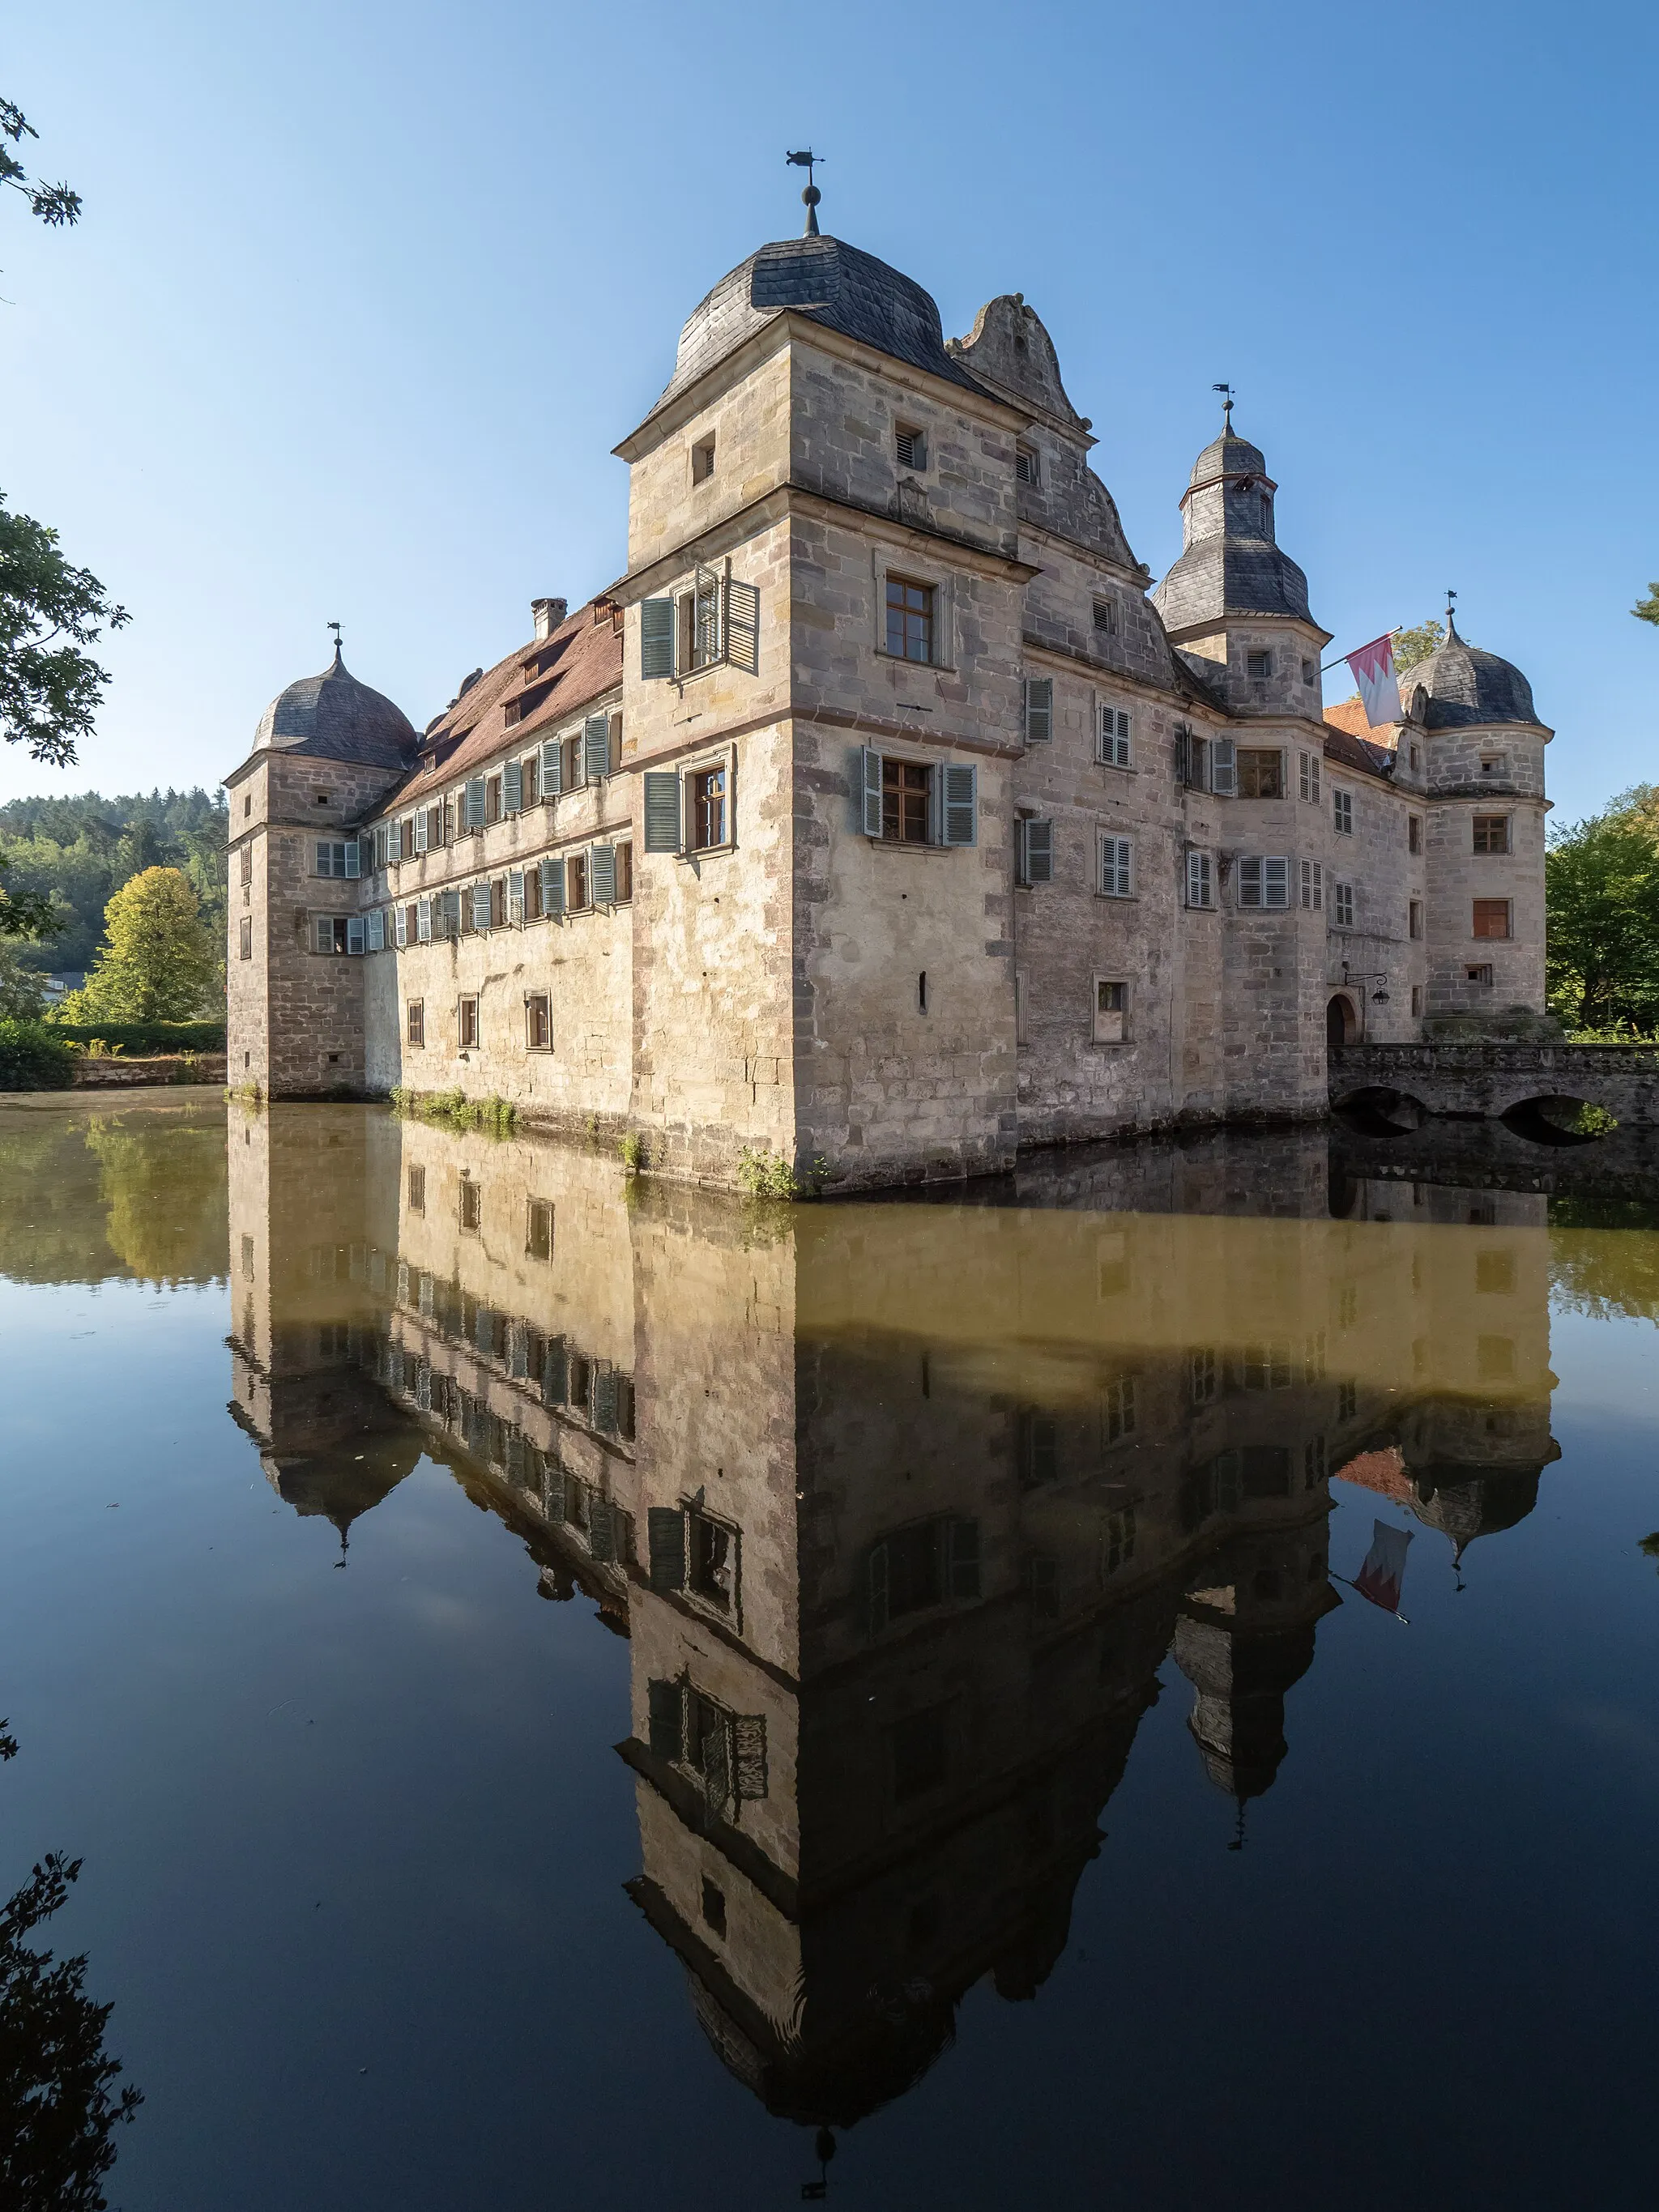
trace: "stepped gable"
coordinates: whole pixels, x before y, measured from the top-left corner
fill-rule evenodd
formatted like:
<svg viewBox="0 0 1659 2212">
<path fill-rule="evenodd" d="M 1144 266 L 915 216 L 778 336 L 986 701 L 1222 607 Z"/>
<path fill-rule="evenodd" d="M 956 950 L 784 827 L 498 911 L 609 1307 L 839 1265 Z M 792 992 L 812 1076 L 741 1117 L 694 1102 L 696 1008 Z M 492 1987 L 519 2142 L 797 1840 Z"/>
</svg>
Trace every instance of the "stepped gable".
<svg viewBox="0 0 1659 2212">
<path fill-rule="evenodd" d="M 606 601 L 596 600 L 576 611 L 545 640 L 529 640 L 471 683 L 417 741 L 422 761 L 416 774 L 385 804 L 389 809 L 448 787 L 457 775 L 522 743 L 526 749 L 622 683 L 623 641 L 620 623 Z M 507 721 L 507 708 L 529 699 L 534 702 L 521 720 Z"/>
</svg>

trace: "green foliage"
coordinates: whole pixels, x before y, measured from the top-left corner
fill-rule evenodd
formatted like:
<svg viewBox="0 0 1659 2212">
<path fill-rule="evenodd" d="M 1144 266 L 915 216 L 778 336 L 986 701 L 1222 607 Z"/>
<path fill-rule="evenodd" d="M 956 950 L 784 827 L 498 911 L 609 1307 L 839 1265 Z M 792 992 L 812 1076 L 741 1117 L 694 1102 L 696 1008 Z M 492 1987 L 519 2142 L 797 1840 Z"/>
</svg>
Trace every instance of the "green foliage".
<svg viewBox="0 0 1659 2212">
<path fill-rule="evenodd" d="M 1639 1549 L 1659 1567 L 1659 1530 L 1640 1540 Z"/>
<path fill-rule="evenodd" d="M 630 1175 L 639 1175 L 645 1164 L 646 1156 L 643 1139 L 636 1133 L 629 1132 L 623 1136 L 618 1144 L 618 1152 L 625 1168 Z"/>
<path fill-rule="evenodd" d="M 463 1131 L 479 1131 L 500 1139 L 513 1135 L 518 1120 L 516 1106 L 495 1095 L 483 1100 L 473 1098 L 458 1088 L 446 1092 L 421 1093 L 404 1086 L 396 1086 L 388 1093 L 393 1110 L 417 1120 Z"/>
<path fill-rule="evenodd" d="M 99 640 L 105 628 L 118 629 L 130 621 L 125 611 L 110 600 L 97 576 L 67 562 L 59 550 L 58 532 L 46 526 L 9 509 L 0 492 L 0 735 L 8 744 L 24 743 L 32 758 L 61 767 L 76 762 L 77 738 L 90 733 L 110 676 L 84 649 Z"/>
<path fill-rule="evenodd" d="M 1659 627 L 1659 579 L 1650 582 L 1648 597 L 1637 602 L 1631 611 L 1636 618 Z"/>
<path fill-rule="evenodd" d="M 14 944 L 0 935 L 0 1018 L 19 1020 L 39 1020 L 45 1011 L 46 1001 L 43 981 L 38 972 L 22 964 Z"/>
<path fill-rule="evenodd" d="M 738 1155 L 738 1178 L 740 1187 L 749 1197 L 796 1200 L 817 1195 L 828 1175 L 828 1164 L 822 1156 L 816 1158 L 805 1175 L 799 1175 L 787 1158 L 768 1149 L 745 1146 Z"/>
<path fill-rule="evenodd" d="M 1659 1024 L 1659 791 L 1643 785 L 1616 797 L 1601 813 L 1552 832 L 1546 858 L 1547 976 L 1549 1006 L 1571 1028 L 1582 1033 L 1624 1025 L 1649 1031 Z"/>
<path fill-rule="evenodd" d="M 0 98 L 0 183 L 17 191 L 28 201 L 32 215 L 48 227 L 71 227 L 78 221 L 82 204 L 80 196 L 64 182 L 50 185 L 28 175 L 19 153 L 25 139 L 38 140 L 38 134 L 15 104 Z"/>
<path fill-rule="evenodd" d="M 69 1045 L 42 1022 L 0 1018 L 0 1092 L 67 1089 L 72 1081 L 74 1055 Z"/>
<path fill-rule="evenodd" d="M 108 1052 L 138 1056 L 189 1051 L 215 1053 L 225 1050 L 226 1028 L 223 1021 L 153 1021 L 126 1023 L 78 1024 L 48 1016 L 52 1032 L 71 1043 L 88 1046 L 101 1042 Z"/>
<path fill-rule="evenodd" d="M 23 1940 L 62 1908 L 83 1863 L 53 1851 L 35 1863 L 30 1876 L 0 1908 L 0 2196 L 18 2212 L 102 2212 L 107 2201 L 100 2185 L 116 2161 L 113 2130 L 131 2121 L 143 2098 L 131 2085 L 111 2095 L 121 2065 L 105 2052 L 104 2034 L 113 2006 L 94 2004 L 85 1993 L 85 1954 L 56 1961 L 50 1949 L 35 1950 Z M 0 1761 L 16 1755 L 16 1741 L 0 1721 Z"/>
<path fill-rule="evenodd" d="M 1394 660 L 1396 675 L 1401 675 L 1426 659 L 1446 641 L 1445 626 L 1437 618 L 1431 618 L 1421 624 L 1393 632 Z"/>
<path fill-rule="evenodd" d="M 226 853 L 228 817 L 222 799 L 196 788 L 105 797 L 94 791 L 75 796 L 19 799 L 0 807 L 0 935 L 50 935 L 56 941 L 24 952 L 23 964 L 43 970 L 86 971 L 93 964 L 107 901 L 135 875 L 153 866 L 178 866 L 190 878 L 217 945 L 222 947 L 227 924 Z M 7 895 L 14 904 L 27 900 L 33 927 L 8 915 Z"/>
<path fill-rule="evenodd" d="M 201 917 L 196 890 L 180 870 L 152 866 L 134 878 L 112 897 L 106 910 L 106 942 L 84 988 L 66 997 L 61 1012 L 71 1024 L 189 1020 L 204 1013 L 218 981 L 217 946 Z"/>
</svg>

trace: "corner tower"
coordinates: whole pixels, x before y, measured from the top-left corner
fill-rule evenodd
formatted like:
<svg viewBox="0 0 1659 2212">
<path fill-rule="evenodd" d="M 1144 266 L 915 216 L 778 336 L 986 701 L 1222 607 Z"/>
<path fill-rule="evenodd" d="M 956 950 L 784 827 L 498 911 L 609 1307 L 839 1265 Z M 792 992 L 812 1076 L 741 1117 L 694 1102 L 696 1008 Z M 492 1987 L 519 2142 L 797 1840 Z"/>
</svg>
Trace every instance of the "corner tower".
<svg viewBox="0 0 1659 2212">
<path fill-rule="evenodd" d="M 249 757 L 225 780 L 230 810 L 228 978 L 228 1081 L 234 1086 L 252 1084 L 266 1097 L 313 1097 L 362 1091 L 366 1078 L 362 969 L 352 955 L 364 950 L 356 882 L 361 873 L 356 827 L 365 811 L 408 775 L 415 759 L 416 732 L 394 703 L 349 675 L 337 645 L 330 667 L 287 687 L 261 716 Z"/>
</svg>

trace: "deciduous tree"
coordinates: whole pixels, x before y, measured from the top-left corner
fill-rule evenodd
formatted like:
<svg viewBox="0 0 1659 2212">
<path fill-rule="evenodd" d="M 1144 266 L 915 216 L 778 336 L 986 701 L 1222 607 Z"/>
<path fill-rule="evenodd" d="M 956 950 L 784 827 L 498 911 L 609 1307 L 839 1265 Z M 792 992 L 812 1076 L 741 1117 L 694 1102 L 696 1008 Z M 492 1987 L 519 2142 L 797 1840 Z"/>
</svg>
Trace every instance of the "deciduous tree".
<svg viewBox="0 0 1659 2212">
<path fill-rule="evenodd" d="M 199 1016 L 217 994 L 218 947 L 201 917 L 197 894 L 188 878 L 178 869 L 156 867 L 143 871 L 113 896 L 106 910 L 106 939 L 84 988 L 64 1000 L 62 1012 L 65 1019 L 80 1024 L 99 1021 L 187 1020 Z"/>
<path fill-rule="evenodd" d="M 1601 813 L 1553 833 L 1546 860 L 1547 976 L 1551 1008 L 1573 1028 L 1597 1028 L 1625 1023 L 1645 1031 L 1659 1022 L 1659 836 L 1655 825 L 1659 792 L 1646 785 L 1616 797 Z"/>
</svg>

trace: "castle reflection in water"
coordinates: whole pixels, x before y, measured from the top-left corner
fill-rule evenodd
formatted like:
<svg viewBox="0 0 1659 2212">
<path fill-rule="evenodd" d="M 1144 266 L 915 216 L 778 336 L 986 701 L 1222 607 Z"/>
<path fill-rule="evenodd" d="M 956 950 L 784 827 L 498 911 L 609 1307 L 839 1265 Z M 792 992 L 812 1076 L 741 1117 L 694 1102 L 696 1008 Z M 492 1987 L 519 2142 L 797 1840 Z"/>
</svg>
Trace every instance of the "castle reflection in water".
<svg viewBox="0 0 1659 2212">
<path fill-rule="evenodd" d="M 742 1207 L 629 1181 L 604 1157 L 438 1129 L 351 1106 L 229 1115 L 234 1409 L 282 1498 L 348 1531 L 426 1455 L 520 1534 L 549 1599 L 586 1592 L 631 1648 L 631 1731 L 618 1749 L 635 1776 L 641 1867 L 629 1892 L 684 1965 L 698 2020 L 727 2067 L 776 2113 L 846 2126 L 914 2082 L 950 2039 L 957 2000 L 988 1972 L 1006 1998 L 1032 1996 L 1065 1948 L 1074 1892 L 1168 1656 L 1189 1683 L 1194 1756 L 1242 1814 L 1286 1759 L 1285 1695 L 1313 1662 L 1319 1620 L 1341 1601 L 1328 1572 L 1329 1480 L 1340 1474 L 1462 1547 L 1531 1511 L 1551 1442 L 1545 1198 L 1382 1181 L 1332 1186 L 1323 1132 L 1127 1152 L 1030 1174 L 1001 1203 Z"/>
</svg>

